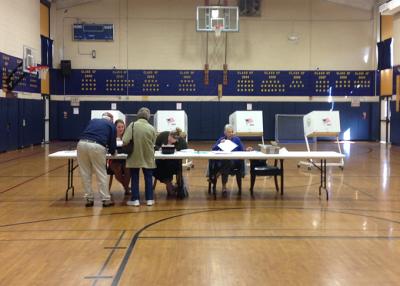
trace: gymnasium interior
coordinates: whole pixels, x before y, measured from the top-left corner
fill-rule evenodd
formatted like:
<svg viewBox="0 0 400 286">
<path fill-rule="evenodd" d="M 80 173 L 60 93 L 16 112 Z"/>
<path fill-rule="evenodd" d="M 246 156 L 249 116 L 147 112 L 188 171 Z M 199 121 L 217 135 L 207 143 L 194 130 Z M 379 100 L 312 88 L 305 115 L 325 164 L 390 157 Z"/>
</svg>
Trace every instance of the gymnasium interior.
<svg viewBox="0 0 400 286">
<path fill-rule="evenodd" d="M 2 82 L 0 96 L 0 285 L 356 285 L 400 285 L 400 156 L 400 85 L 400 1 L 396 0 L 114 0 L 0 0 L 0 69 Z M 94 207 L 85 207 L 84 191 L 75 153 L 80 136 L 97 111 L 121 113 L 127 126 L 143 106 L 151 111 L 150 122 L 158 133 L 172 126 L 184 129 L 189 150 L 182 158 L 181 172 L 186 192 L 183 197 L 169 197 L 161 181 L 154 184 L 155 205 L 129 206 L 121 184 L 114 179 L 109 190 L 116 205 L 104 208 L 93 177 Z M 209 153 L 228 123 L 234 126 L 235 132 L 250 151 L 244 155 L 245 174 L 239 185 L 234 176 L 229 176 L 226 195 L 222 195 L 220 181 L 216 183 L 215 193 L 207 176 L 210 160 L 222 156 Z M 253 155 L 279 172 L 278 176 L 262 173 L 254 177 Z M 316 121 L 327 127 L 308 131 Z M 140 172 L 140 193 L 144 194 L 144 179 Z M 246 116 L 243 130 L 238 122 L 241 115 Z"/>
</svg>

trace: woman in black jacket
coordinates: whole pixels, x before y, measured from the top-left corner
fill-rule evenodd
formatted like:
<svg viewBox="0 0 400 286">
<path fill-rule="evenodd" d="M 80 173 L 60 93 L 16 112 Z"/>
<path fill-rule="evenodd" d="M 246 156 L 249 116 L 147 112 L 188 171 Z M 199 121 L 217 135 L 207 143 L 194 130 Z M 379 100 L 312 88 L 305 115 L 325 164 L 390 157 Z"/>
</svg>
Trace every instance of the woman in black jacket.
<svg viewBox="0 0 400 286">
<path fill-rule="evenodd" d="M 166 188 L 168 195 L 173 195 L 175 192 L 176 186 L 174 186 L 172 182 L 173 178 L 173 175 L 178 175 L 179 164 L 182 164 L 182 160 L 173 159 L 169 159 L 163 160 L 160 159 L 155 161 L 157 166 L 153 174 L 153 176 L 162 183 L 166 184 Z M 157 136 L 155 144 L 155 149 L 157 150 L 161 149 L 162 145 L 174 145 L 176 150 L 179 151 L 187 148 L 187 143 L 185 139 L 186 135 L 179 127 L 171 131 L 166 131 L 162 132 Z"/>
</svg>

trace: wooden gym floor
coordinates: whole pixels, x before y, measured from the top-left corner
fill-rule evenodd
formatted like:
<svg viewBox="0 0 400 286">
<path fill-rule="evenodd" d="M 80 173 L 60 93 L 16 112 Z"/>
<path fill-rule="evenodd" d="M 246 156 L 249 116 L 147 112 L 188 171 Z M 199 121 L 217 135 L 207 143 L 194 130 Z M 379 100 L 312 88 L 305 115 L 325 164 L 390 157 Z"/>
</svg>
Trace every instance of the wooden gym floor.
<svg viewBox="0 0 400 286">
<path fill-rule="evenodd" d="M 344 171 L 329 166 L 330 202 L 318 197 L 319 175 L 317 170 L 298 169 L 294 160 L 285 160 L 285 194 L 283 198 L 275 192 L 272 178 L 257 178 L 254 199 L 248 194 L 249 176 L 244 179 L 242 196 L 238 198 L 234 177 L 230 178 L 228 198 L 222 198 L 220 191 L 216 200 L 208 196 L 205 175 L 206 161 L 194 161 L 195 168 L 186 172 L 190 187 L 190 197 L 182 201 L 166 199 L 164 185 L 158 184 L 156 191 L 156 206 L 127 207 L 120 186 L 115 181 L 112 190 L 117 206 L 103 209 L 98 199 L 94 208 L 85 209 L 78 169 L 75 173 L 76 196 L 68 202 L 64 201 L 67 162 L 63 160 L 48 160 L 47 155 L 52 152 L 74 147 L 75 143 L 59 142 L 46 147 L 39 146 L 0 155 L 0 285 L 400 285 L 400 148 L 393 146 L 388 148 L 377 143 L 355 143 L 344 146 L 347 153 Z M 208 150 L 212 142 L 190 143 L 191 148 Z M 319 142 L 318 149 L 335 150 L 335 144 Z M 289 150 L 305 150 L 305 145 L 286 145 Z"/>
</svg>

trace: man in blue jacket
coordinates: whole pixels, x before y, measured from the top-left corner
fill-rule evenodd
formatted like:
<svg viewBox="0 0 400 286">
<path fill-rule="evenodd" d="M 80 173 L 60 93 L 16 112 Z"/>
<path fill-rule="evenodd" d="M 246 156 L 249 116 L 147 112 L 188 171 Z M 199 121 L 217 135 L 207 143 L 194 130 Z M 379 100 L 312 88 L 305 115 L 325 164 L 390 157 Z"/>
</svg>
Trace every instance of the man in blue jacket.
<svg viewBox="0 0 400 286">
<path fill-rule="evenodd" d="M 102 119 L 92 119 L 80 137 L 77 147 L 77 155 L 81 178 L 85 193 L 86 203 L 86 207 L 92 207 L 94 203 L 94 196 L 92 188 L 92 170 L 96 175 L 97 183 L 104 207 L 115 205 L 111 198 L 108 186 L 108 177 L 106 169 L 106 157 L 107 151 L 112 154 L 114 154 L 116 150 L 116 129 L 113 123 L 113 117 L 111 113 L 106 112 L 102 114 Z"/>
</svg>

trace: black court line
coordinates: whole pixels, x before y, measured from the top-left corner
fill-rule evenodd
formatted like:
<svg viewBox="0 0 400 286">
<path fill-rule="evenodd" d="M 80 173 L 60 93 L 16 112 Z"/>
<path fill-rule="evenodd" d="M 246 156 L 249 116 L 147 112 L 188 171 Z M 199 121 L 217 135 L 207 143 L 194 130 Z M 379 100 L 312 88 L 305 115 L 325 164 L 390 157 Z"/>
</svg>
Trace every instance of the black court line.
<svg viewBox="0 0 400 286">
<path fill-rule="evenodd" d="M 87 276 L 83 278 L 86 279 L 95 279 L 96 282 L 98 279 L 111 279 L 114 277 L 112 276 Z M 94 283 L 93 285 L 95 285 Z"/>
<path fill-rule="evenodd" d="M 27 158 L 32 156 L 40 154 L 45 152 L 45 150 L 41 150 L 37 152 L 35 152 L 21 156 L 12 158 L 2 161 L 0 161 L 0 164 L 6 163 L 11 161 L 15 161 L 15 160 Z M 72 144 L 64 144 L 60 146 L 58 146 L 56 147 L 61 149 L 59 150 L 63 150 L 60 148 L 66 147 L 64 146 L 69 146 Z M 13 150 L 9 152 L 16 151 L 18 150 Z M 21 149 L 19 150 L 24 150 L 25 148 Z"/>
<path fill-rule="evenodd" d="M 192 208 L 170 209 L 149 210 L 139 211 L 140 212 L 135 211 L 113 212 L 109 213 L 95 214 L 82 215 L 65 217 L 53 218 L 37 220 L 21 222 L 0 225 L 0 229 L 6 227 L 24 225 L 47 222 L 56 221 L 68 220 L 73 219 L 95 217 L 132 214 L 142 214 L 149 213 L 168 212 L 191 211 L 220 210 L 228 209 L 229 208 L 213 208 L 201 207 L 199 208 Z M 346 209 L 348 208 L 340 209 L 334 208 L 330 209 L 323 207 L 310 207 L 282 206 L 268 206 L 258 205 L 260 206 L 246 207 L 237 207 L 238 210 L 245 209 L 251 210 L 262 209 L 294 210 L 317 211 L 354 211 L 386 213 L 400 213 L 400 211 L 379 210 L 363 209 Z M 396 221 L 377 217 L 373 218 L 395 223 L 400 223 L 400 221 Z M 361 213 L 356 215 L 363 216 Z M 230 209 L 236 209 L 232 207 L 229 207 Z"/>
<path fill-rule="evenodd" d="M 233 239 L 242 240 L 253 239 L 276 240 L 280 239 L 285 240 L 285 239 L 290 240 L 325 240 L 335 239 L 344 240 L 400 240 L 400 236 L 339 236 L 341 235 L 335 236 L 302 236 L 281 235 L 271 236 L 253 236 L 248 236 L 147 236 L 138 238 L 141 240 L 198 240 L 207 239 L 214 240 L 212 239 L 220 240 Z"/>
<path fill-rule="evenodd" d="M 68 164 L 64 164 L 62 165 L 57 167 L 39 175 L 31 177 L 31 178 L 9 188 L 4 190 L 0 191 L 0 195 L 1 194 L 5 193 L 11 190 L 24 184 L 34 180 L 47 174 L 58 169 L 65 167 Z"/>
<path fill-rule="evenodd" d="M 35 176 L 28 176 L 12 175 L 0 175 L 0 178 L 30 178 Z"/>
<path fill-rule="evenodd" d="M 107 258 L 103 265 L 99 271 L 97 275 L 97 277 L 101 277 L 103 272 L 109 263 L 111 259 L 111 258 L 117 249 L 126 231 L 124 230 L 123 229 L 120 236 L 114 245 L 113 248 Z M 96 278 L 93 283 L 92 286 L 94 286 L 97 284 L 98 278 Z M 87 279 L 87 277 L 84 278 Z M 112 276 L 111 277 L 112 279 Z"/>
<path fill-rule="evenodd" d="M 190 209 L 168 209 L 154 210 L 138 211 L 140 212 L 134 211 L 130 211 L 111 213 L 98 214 L 82 215 L 66 217 L 54 218 L 45 219 L 30 221 L 20 222 L 1 225 L 0 224 L 0 228 L 7 227 L 22 225 L 32 224 L 45 222 L 58 221 L 74 219 L 83 218 L 97 217 L 108 216 L 118 215 L 135 214 L 153 213 L 164 212 L 190 211 L 193 210 L 207 210 L 210 208 L 204 208 L 192 209 L 188 208 Z"/>
<path fill-rule="evenodd" d="M 36 241 L 115 241 L 115 239 L 110 239 L 112 238 L 107 239 L 103 239 L 99 238 L 98 239 L 92 238 L 35 238 L 31 238 L 29 239 L 0 239 L 0 242 L 17 242 Z M 129 241 L 131 241 L 128 239 L 123 239 Z M 109 248 L 112 249 L 112 247 Z"/>
<path fill-rule="evenodd" d="M 28 154 L 24 156 L 21 156 L 12 158 L 2 161 L 0 161 L 0 164 L 2 164 L 13 161 L 21 159 L 24 159 L 32 156 L 37 155 L 44 152 L 42 151 L 44 150 L 40 150 L 40 151 Z"/>
<path fill-rule="evenodd" d="M 125 249 L 128 247 L 104 247 L 104 249 Z"/>
<path fill-rule="evenodd" d="M 242 208 L 233 208 L 213 209 L 181 214 L 161 219 L 146 225 L 137 232 L 135 234 L 131 241 L 127 250 L 122 260 L 115 276 L 114 277 L 111 286 L 117 286 L 121 279 L 123 273 L 134 250 L 137 241 L 142 238 L 139 237 L 141 233 L 152 226 L 168 220 L 183 216 L 197 214 L 210 212 L 217 211 L 243 210 L 253 209 L 253 208 L 244 207 Z M 367 217 L 394 223 L 400 224 L 400 221 L 391 220 L 383 218 L 372 216 L 367 216 Z M 356 214 L 337 211 L 337 213 L 341 213 L 346 214 L 358 216 L 365 216 L 361 214 Z M 332 210 L 326 209 L 322 209 L 328 212 Z M 387 237 L 382 237 L 385 238 L 387 241 Z M 275 238 L 278 239 L 280 238 Z M 370 239 L 372 238 L 367 238 Z"/>
<path fill-rule="evenodd" d="M 128 232 L 134 232 L 138 231 L 138 227 L 133 229 L 28 229 L 6 230 L 0 230 L 0 233 L 22 233 L 26 232 L 30 233 L 51 232 L 120 232 L 124 230 Z M 218 228 L 218 230 L 212 230 L 215 231 L 234 231 L 238 230 L 247 231 L 247 230 L 254 231 L 275 230 L 290 231 L 315 231 L 316 229 L 312 227 L 308 228 L 295 228 L 275 227 L 268 227 L 260 228 L 262 227 L 252 228 L 245 227 L 225 228 Z M 165 228 L 161 229 L 146 230 L 149 232 L 157 232 L 180 231 L 208 231 L 211 229 L 203 228 L 198 228 L 194 229 L 190 228 Z M 361 230 L 345 228 L 334 228 L 328 229 L 324 227 L 324 230 L 339 231 L 361 231 L 365 232 L 372 231 L 374 232 L 379 231 L 387 231 L 387 228 L 376 228 L 369 230 Z M 390 211 L 386 212 L 377 210 L 377 211 L 372 210 L 371 212 L 396 213 L 400 213 L 400 211 Z M 356 209 L 347 209 L 352 211 L 356 211 Z M 188 209 L 188 211 L 192 211 L 194 209 Z M 260 209 L 264 209 L 261 206 Z M 335 209 L 339 211 L 339 209 Z"/>
<path fill-rule="evenodd" d="M 195 212 L 180 214 L 165 218 L 156 221 L 146 225 L 137 232 L 135 234 L 130 243 L 126 253 L 125 254 L 122 260 L 115 276 L 114 277 L 111 285 L 113 286 L 117 286 L 119 284 L 120 280 L 130 258 L 140 234 L 148 228 L 159 223 L 172 219 L 188 215 L 204 213 L 210 212 L 214 211 L 229 210 L 229 208 L 225 208 L 227 209 L 209 210 L 195 211 Z"/>
<path fill-rule="evenodd" d="M 374 195 L 370 194 L 366 191 L 356 188 L 358 187 L 353 186 L 349 183 L 343 182 L 339 182 L 343 185 L 347 187 L 355 192 L 357 191 L 376 201 L 378 200 Z"/>
</svg>

